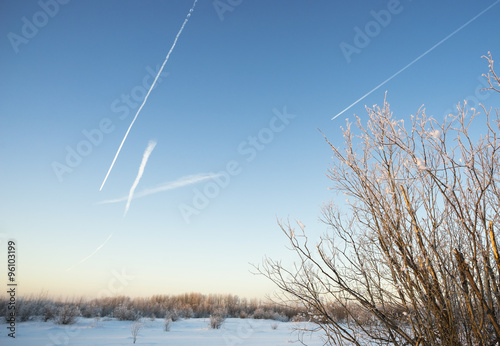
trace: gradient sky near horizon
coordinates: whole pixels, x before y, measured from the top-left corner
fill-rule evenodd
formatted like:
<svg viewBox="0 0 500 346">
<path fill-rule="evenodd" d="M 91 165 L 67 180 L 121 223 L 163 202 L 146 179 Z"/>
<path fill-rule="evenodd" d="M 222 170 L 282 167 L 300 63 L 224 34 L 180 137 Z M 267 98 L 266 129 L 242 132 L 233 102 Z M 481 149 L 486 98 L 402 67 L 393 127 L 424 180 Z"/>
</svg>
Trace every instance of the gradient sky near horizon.
<svg viewBox="0 0 500 346">
<path fill-rule="evenodd" d="M 480 57 L 490 52 L 500 62 L 500 1 L 362 1 L 352 2 L 280 0 L 199 0 L 158 82 L 131 131 L 103 189 L 98 190 L 124 135 L 151 82 L 192 5 L 192 0 L 165 1 L 81 0 L 2 1 L 0 5 L 0 163 L 0 255 L 6 259 L 6 238 L 18 241 L 18 264 L 19 294 L 34 294 L 44 291 L 52 295 L 69 296 L 178 294 L 186 292 L 229 293 L 247 297 L 264 297 L 276 288 L 263 277 L 253 275 L 250 263 L 259 264 L 264 256 L 293 261 L 276 219 L 301 220 L 313 239 L 328 230 L 319 220 L 322 203 L 337 198 L 326 175 L 332 154 L 318 128 L 337 146 L 342 146 L 341 126 L 355 114 L 366 120 L 365 105 L 382 104 L 385 93 L 396 118 L 408 119 L 424 104 L 427 113 L 441 119 L 445 113 L 454 111 L 457 103 L 467 98 L 473 107 L 479 100 L 489 107 L 499 107 L 499 95 L 479 91 L 488 62 Z M 337 118 L 330 119 L 489 7 L 485 12 Z M 137 194 L 124 218 L 126 200 L 150 140 L 157 141 L 134 193 Z M 7 276 L 3 265 L 0 274 L 3 282 Z M 276 114 L 290 114 L 283 122 Z M 116 203 L 99 203 L 119 199 Z"/>
</svg>

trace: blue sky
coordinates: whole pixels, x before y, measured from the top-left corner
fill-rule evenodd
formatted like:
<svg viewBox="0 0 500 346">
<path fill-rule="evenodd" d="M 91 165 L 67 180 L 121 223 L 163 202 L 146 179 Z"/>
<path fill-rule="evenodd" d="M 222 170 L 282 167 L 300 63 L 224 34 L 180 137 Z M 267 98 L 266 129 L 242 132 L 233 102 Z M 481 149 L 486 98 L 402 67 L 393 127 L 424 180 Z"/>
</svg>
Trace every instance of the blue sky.
<svg viewBox="0 0 500 346">
<path fill-rule="evenodd" d="M 98 190 L 146 90 L 192 5 L 192 1 L 5 1 L 0 6 L 0 91 L 2 98 L 0 105 L 0 232 L 3 236 L 1 253 L 5 253 L 5 239 L 12 238 L 18 242 L 18 277 L 23 295 L 45 291 L 55 295 L 89 296 L 119 294 L 135 296 L 181 292 L 230 293 L 248 297 L 262 297 L 275 289 L 266 279 L 251 274 L 251 263 L 259 263 L 265 255 L 291 261 L 276 218 L 301 219 L 313 239 L 328 229 L 318 221 L 323 203 L 336 198 L 325 175 L 332 155 L 318 128 L 336 145 L 342 145 L 340 126 L 354 114 L 365 117 L 364 105 L 382 104 L 386 92 L 396 118 L 408 119 L 424 104 L 428 114 L 441 118 L 466 97 L 471 105 L 479 99 L 488 106 L 498 106 L 499 96 L 477 91 L 488 63 L 480 57 L 489 51 L 500 60 L 499 4 L 494 1 L 409 1 L 351 2 L 278 0 L 274 1 L 199 0 L 158 82 L 133 126 L 102 191 Z M 98 204 L 128 195 L 150 139 L 156 141 L 135 194 L 174 182 L 182 186 L 133 200 L 124 218 L 125 202 Z M 330 119 L 493 4 L 490 9 L 336 119 Z M 206 196 L 203 210 L 192 205 L 199 191 Z M 68 151 L 83 153 L 68 166 Z M 209 176 L 230 176 L 229 182 L 218 182 Z M 197 212 L 182 215 L 186 205 Z M 93 134 L 93 144 L 84 134 Z M 253 148 L 252 137 L 260 141 Z"/>
</svg>

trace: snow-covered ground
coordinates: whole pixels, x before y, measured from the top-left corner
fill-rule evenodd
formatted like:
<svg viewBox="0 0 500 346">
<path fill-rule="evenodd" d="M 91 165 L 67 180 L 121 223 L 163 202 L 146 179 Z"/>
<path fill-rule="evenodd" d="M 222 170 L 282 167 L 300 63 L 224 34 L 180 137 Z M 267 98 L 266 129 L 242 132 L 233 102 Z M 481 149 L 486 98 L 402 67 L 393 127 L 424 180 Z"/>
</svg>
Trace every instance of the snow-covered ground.
<svg viewBox="0 0 500 346">
<path fill-rule="evenodd" d="M 298 341 L 298 332 L 293 330 L 307 325 L 305 323 L 285 322 L 279 322 L 271 320 L 260 320 L 228 318 L 219 330 L 209 329 L 209 319 L 188 319 L 172 322 L 170 331 L 164 332 L 164 319 L 151 320 L 147 319 L 141 320 L 143 326 L 137 337 L 136 345 L 214 346 L 219 345 L 228 346 L 251 345 L 268 346 L 289 345 Z M 57 325 L 52 322 L 28 322 L 16 323 L 16 339 L 8 337 L 8 324 L 1 323 L 0 345 L 14 345 L 18 346 L 33 345 L 47 346 L 52 345 L 130 345 L 134 343 L 130 328 L 135 322 L 100 319 L 97 323 L 94 319 L 80 318 L 76 324 L 68 326 Z M 320 333 L 311 334 L 307 333 L 301 337 L 304 343 L 312 346 L 323 345 Z M 278 325 L 276 329 L 271 328 L 273 324 Z"/>
</svg>

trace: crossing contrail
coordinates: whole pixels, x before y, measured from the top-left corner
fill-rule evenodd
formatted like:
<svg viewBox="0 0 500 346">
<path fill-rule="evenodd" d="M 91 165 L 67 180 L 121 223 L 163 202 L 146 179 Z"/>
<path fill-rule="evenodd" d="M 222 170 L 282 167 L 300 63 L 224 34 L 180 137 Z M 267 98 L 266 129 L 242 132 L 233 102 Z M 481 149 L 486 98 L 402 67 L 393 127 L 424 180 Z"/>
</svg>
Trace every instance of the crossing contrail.
<svg viewBox="0 0 500 346">
<path fill-rule="evenodd" d="M 147 100 L 159 77 L 172 52 L 175 47 L 179 37 L 181 34 L 192 13 L 193 12 L 198 0 L 195 0 L 184 21 L 174 40 L 174 41 L 161 67 L 143 101 L 131 123 L 117 151 L 109 169 L 99 190 L 101 191 L 114 165 L 117 158 L 128 135 L 139 114 Z"/>
<path fill-rule="evenodd" d="M 439 46 L 460 31 L 483 14 L 489 10 L 498 3 L 500 2 L 500 0 L 497 0 L 492 4 L 479 13 L 464 24 L 448 35 L 444 38 L 415 59 L 391 76 L 374 88 L 361 97 L 343 110 L 333 117 L 331 120 L 333 120 L 348 110 L 375 91 L 398 75 L 405 70 L 411 66 L 423 57 Z"/>
<path fill-rule="evenodd" d="M 190 175 L 182 177 L 174 181 L 164 183 L 158 186 L 153 188 L 149 188 L 142 191 L 134 194 L 133 199 L 144 197 L 150 195 L 169 190 L 171 190 L 198 183 L 208 180 L 220 177 L 223 174 L 217 173 L 199 173 L 201 174 Z M 128 196 L 124 196 L 124 197 L 97 202 L 96 204 L 106 204 L 123 202 L 128 200 Z"/>
<path fill-rule="evenodd" d="M 138 175 L 137 175 L 135 180 L 132 185 L 128 195 L 126 207 L 125 206 L 124 216 L 126 215 L 130 206 L 132 198 L 133 198 L 134 192 L 144 172 L 144 170 L 150 155 L 156 145 L 156 141 L 150 141 L 143 155 L 143 157 L 139 168 Z"/>
</svg>

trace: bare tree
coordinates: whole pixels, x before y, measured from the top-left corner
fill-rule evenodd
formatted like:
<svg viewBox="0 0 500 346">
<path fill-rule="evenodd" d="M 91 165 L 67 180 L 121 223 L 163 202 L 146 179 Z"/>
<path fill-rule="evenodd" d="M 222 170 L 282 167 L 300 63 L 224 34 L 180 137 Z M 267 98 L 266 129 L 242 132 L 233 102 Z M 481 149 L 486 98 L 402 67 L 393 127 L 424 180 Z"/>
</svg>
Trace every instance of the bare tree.
<svg viewBox="0 0 500 346">
<path fill-rule="evenodd" d="M 382 107 L 367 108 L 368 122 L 364 126 L 359 116 L 354 127 L 349 122 L 343 130 L 344 149 L 339 149 L 326 140 L 333 150 L 334 158 L 329 174 L 334 190 L 348 198 L 341 204 L 330 203 L 324 206 L 322 219 L 331 230 L 312 246 L 302 224 L 295 227 L 287 221 L 279 223 L 298 259 L 294 267 L 286 267 L 279 261 L 267 258 L 256 269 L 276 284 L 282 293 L 277 297 L 283 302 L 301 302 L 308 310 L 308 317 L 315 327 L 311 330 L 323 330 L 329 344 L 363 344 L 370 343 L 404 345 L 500 345 L 500 261 L 497 233 L 500 226 L 500 122 L 498 109 L 494 114 L 483 106 L 481 111 L 458 105 L 458 115 L 449 115 L 441 122 L 427 116 L 423 108 L 412 118 L 408 127 L 403 120 L 395 120 L 385 99 Z M 500 78 L 494 73 L 492 57 L 488 53 L 489 73 L 485 76 L 490 84 L 490 90 L 500 91 Z"/>
</svg>

